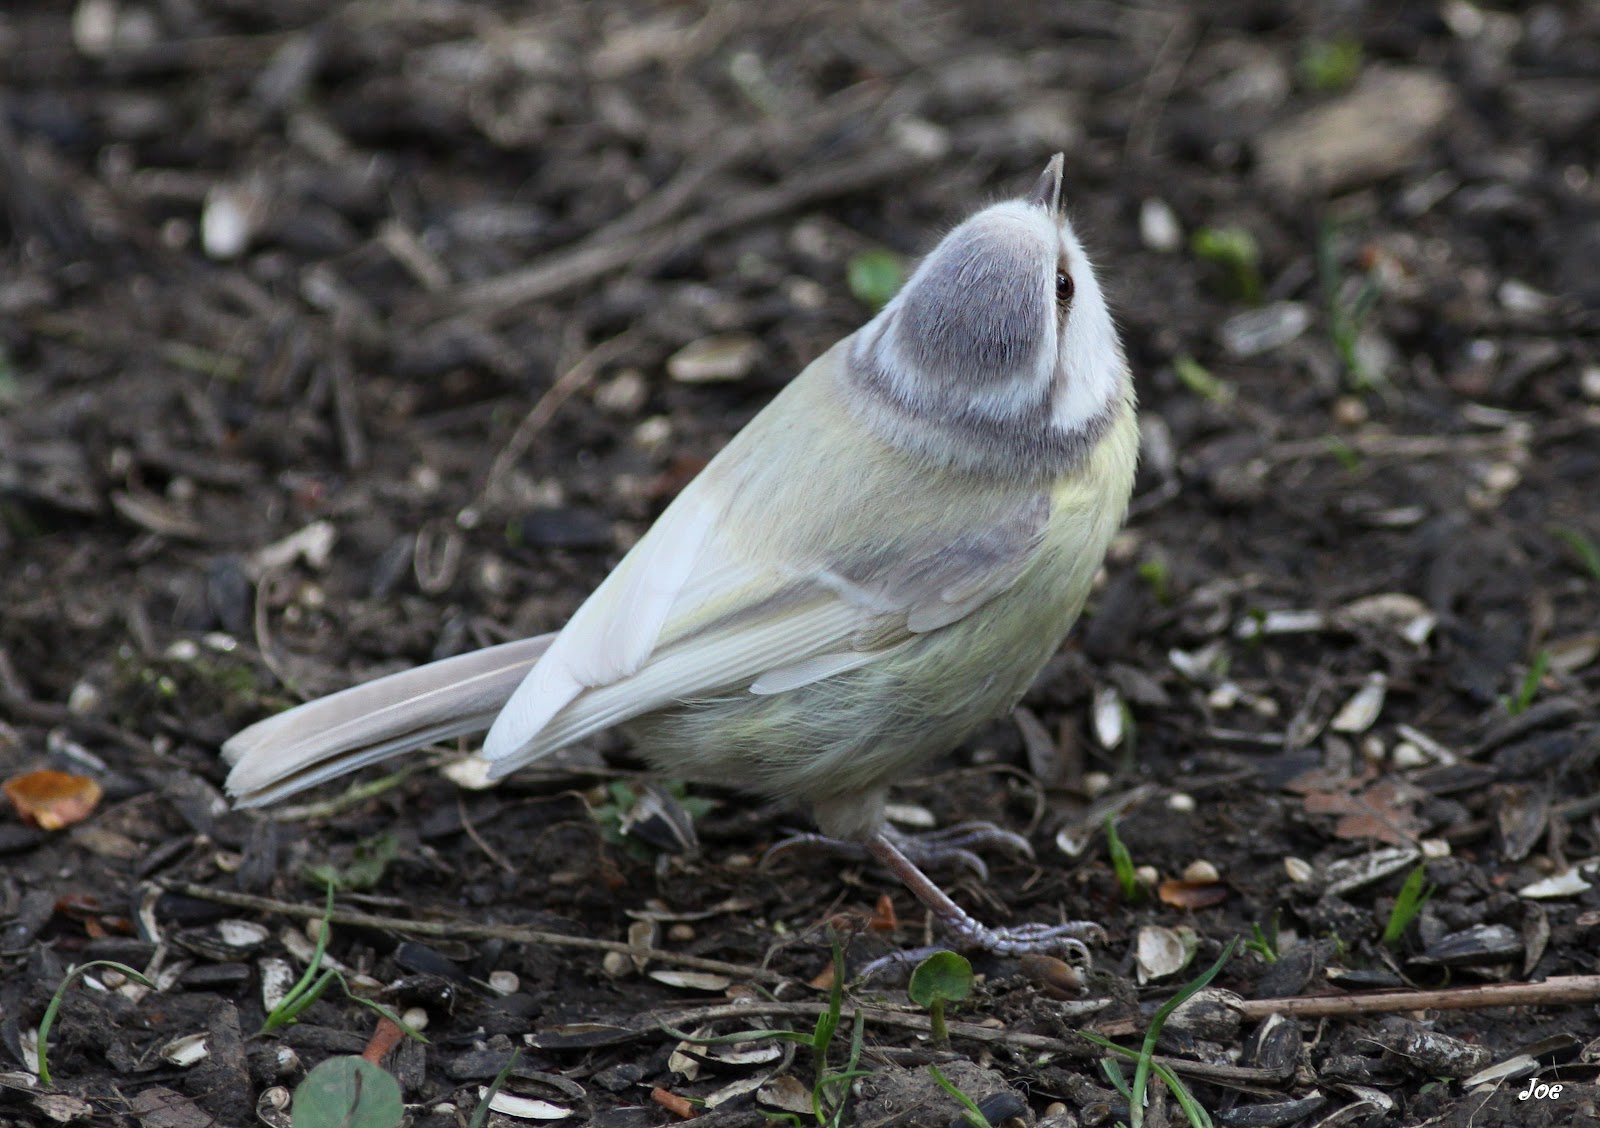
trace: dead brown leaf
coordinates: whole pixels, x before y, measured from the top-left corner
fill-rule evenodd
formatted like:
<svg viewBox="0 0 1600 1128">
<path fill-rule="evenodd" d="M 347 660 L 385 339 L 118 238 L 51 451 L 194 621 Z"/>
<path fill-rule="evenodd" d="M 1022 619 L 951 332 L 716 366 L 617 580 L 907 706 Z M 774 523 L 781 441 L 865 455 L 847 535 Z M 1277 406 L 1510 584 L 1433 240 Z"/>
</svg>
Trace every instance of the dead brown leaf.
<svg viewBox="0 0 1600 1128">
<path fill-rule="evenodd" d="M 1376 777 L 1375 769 L 1368 768 L 1357 776 L 1342 777 L 1317 769 L 1289 781 L 1285 789 L 1303 796 L 1303 808 L 1309 816 L 1335 816 L 1334 835 L 1347 840 L 1373 839 L 1392 845 L 1414 845 L 1416 839 L 1429 825 L 1417 814 L 1416 805 L 1427 793 L 1398 777 Z"/>
<path fill-rule="evenodd" d="M 92 778 L 51 770 L 39 770 L 9 779 L 3 785 L 4 792 L 24 822 L 48 831 L 58 830 L 81 822 L 93 812 L 102 796 L 101 786 Z"/>
</svg>

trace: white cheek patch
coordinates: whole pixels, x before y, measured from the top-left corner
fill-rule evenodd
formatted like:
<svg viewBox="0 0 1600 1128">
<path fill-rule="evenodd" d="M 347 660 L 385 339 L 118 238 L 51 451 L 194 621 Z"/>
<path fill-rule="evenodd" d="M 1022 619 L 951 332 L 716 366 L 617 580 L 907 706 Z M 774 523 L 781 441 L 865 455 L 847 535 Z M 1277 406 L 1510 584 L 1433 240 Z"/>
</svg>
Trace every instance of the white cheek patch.
<svg viewBox="0 0 1600 1128">
<path fill-rule="evenodd" d="M 1052 415 L 1053 424 L 1064 430 L 1078 430 L 1103 412 L 1122 385 L 1124 361 L 1119 339 L 1090 263 L 1068 225 L 1063 221 L 1063 249 L 1076 287 L 1062 330 L 1058 348 L 1058 366 L 1063 377 L 1056 387 Z"/>
</svg>

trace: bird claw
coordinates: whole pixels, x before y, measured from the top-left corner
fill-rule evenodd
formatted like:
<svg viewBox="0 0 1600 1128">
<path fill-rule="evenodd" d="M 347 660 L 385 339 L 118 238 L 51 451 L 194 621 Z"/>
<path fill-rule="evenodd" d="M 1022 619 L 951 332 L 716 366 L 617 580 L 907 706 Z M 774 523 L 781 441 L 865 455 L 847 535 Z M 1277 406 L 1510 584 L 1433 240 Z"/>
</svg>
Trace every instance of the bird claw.
<svg viewBox="0 0 1600 1128">
<path fill-rule="evenodd" d="M 849 860 L 864 861 L 871 859 L 871 854 L 861 843 L 810 832 L 795 832 L 770 847 L 761 858 L 759 865 L 763 869 L 783 855 L 799 851 L 813 850 Z"/>
<path fill-rule="evenodd" d="M 884 971 L 909 969 L 934 953 L 959 948 L 983 950 L 1003 958 L 1038 953 L 1060 953 L 1087 968 L 1093 961 L 1086 942 L 1104 942 L 1106 935 L 1101 925 L 1091 921 L 1074 921 L 1056 925 L 1033 923 L 1004 927 L 989 927 L 970 919 L 948 924 L 956 943 L 901 950 L 875 959 L 861 969 L 860 974 L 867 981 Z"/>
<path fill-rule="evenodd" d="M 891 827 L 884 832 L 903 854 L 920 867 L 933 868 L 964 867 L 982 881 L 989 879 L 988 866 L 972 847 L 1000 847 L 1028 858 L 1035 856 L 1026 838 L 987 822 L 973 821 L 919 834 L 911 834 Z M 812 849 L 849 860 L 864 861 L 873 856 L 863 844 L 816 833 L 796 833 L 770 847 L 761 860 L 763 868 L 782 855 L 797 850 Z"/>
<path fill-rule="evenodd" d="M 1087 966 L 1091 959 L 1087 942 L 1105 942 L 1106 935 L 1102 927 L 1093 921 L 1071 921 L 1059 924 L 1032 923 L 1005 927 L 990 927 L 969 918 L 965 921 L 946 923 L 957 939 L 966 945 L 984 950 L 1000 956 L 1017 956 L 1036 953 L 1058 953 L 1070 955 Z"/>
</svg>

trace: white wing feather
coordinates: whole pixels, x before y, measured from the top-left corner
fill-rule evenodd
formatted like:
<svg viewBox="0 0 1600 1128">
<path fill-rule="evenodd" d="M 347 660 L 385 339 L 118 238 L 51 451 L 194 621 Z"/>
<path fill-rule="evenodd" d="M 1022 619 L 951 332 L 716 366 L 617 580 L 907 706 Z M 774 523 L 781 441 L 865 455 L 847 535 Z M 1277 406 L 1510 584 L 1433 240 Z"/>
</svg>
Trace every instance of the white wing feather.
<svg viewBox="0 0 1600 1128">
<path fill-rule="evenodd" d="M 491 726 L 481 755 L 489 761 L 532 758 L 523 753 L 555 716 L 587 690 L 611 685 L 635 675 L 649 657 L 699 558 L 716 520 L 717 508 L 697 482 L 666 511 L 655 525 L 573 615 L 539 663 L 529 673 Z"/>
</svg>

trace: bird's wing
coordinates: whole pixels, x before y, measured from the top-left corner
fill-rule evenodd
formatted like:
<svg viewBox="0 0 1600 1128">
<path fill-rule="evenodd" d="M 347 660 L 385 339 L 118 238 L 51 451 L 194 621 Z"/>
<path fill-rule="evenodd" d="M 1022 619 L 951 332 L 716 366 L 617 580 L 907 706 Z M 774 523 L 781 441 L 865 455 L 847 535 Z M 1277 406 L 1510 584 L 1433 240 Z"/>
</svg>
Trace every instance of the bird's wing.
<svg viewBox="0 0 1600 1128">
<path fill-rule="evenodd" d="M 775 554 L 772 545 L 758 556 L 719 531 L 716 487 L 703 479 L 675 503 L 576 614 L 516 692 L 490 731 L 483 753 L 497 778 L 557 747 L 668 704 L 733 691 L 780 693 L 874 662 L 921 634 L 956 622 L 1015 583 L 1039 546 L 1051 511 L 1048 495 L 1020 491 L 978 515 L 957 511 L 921 530 L 851 547 L 847 555 L 829 559 L 799 545 Z"/>
</svg>

